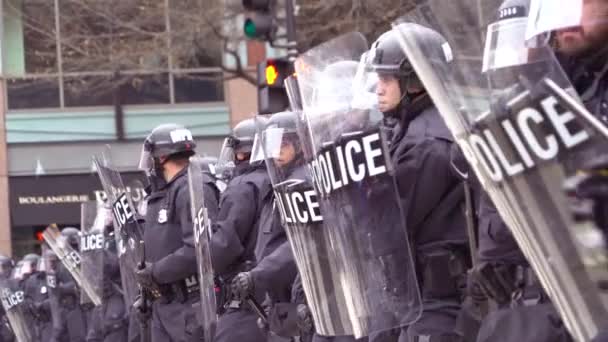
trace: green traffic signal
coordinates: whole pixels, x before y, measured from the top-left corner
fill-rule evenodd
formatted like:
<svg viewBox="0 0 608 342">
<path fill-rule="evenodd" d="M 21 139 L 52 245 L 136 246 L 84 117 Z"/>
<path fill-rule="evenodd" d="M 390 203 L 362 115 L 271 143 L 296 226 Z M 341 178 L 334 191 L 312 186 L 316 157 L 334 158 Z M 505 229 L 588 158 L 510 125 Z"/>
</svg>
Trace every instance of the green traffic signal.
<svg viewBox="0 0 608 342">
<path fill-rule="evenodd" d="M 247 38 L 251 38 L 252 39 L 257 37 L 257 28 L 253 20 L 247 18 L 244 24 L 244 32 Z"/>
</svg>

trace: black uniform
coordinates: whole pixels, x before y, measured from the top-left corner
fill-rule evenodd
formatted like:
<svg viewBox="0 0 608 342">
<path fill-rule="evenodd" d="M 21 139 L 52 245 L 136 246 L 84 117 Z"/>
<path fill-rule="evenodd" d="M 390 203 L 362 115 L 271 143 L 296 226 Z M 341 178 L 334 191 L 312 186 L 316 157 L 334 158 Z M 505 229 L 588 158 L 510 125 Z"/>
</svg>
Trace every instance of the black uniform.
<svg viewBox="0 0 608 342">
<path fill-rule="evenodd" d="M 121 280 L 118 259 L 116 252 L 114 236 L 109 236 L 106 241 L 106 248 L 104 251 L 104 271 L 102 305 L 98 306 L 93 309 L 91 323 L 88 328 L 86 342 L 96 342 L 127 341 L 128 334 L 128 317 L 121 288 Z"/>
<path fill-rule="evenodd" d="M 55 295 L 57 299 L 59 306 L 58 310 L 53 311 L 53 327 L 52 341 L 67 341 L 71 342 L 84 341 L 86 336 L 86 318 L 80 307 L 80 290 L 69 272 L 61 262 L 57 267 L 56 276 L 56 288 L 50 294 L 51 296 Z"/>
<path fill-rule="evenodd" d="M 196 338 L 194 334 L 200 333 L 196 317 L 196 312 L 200 296 L 196 275 L 197 271 L 189 193 L 187 178 L 187 168 L 184 168 L 168 182 L 152 192 L 147 198 L 147 211 L 145 221 L 144 241 L 146 250 L 146 262 L 152 263 L 152 272 L 154 280 L 161 285 L 163 296 L 153 302 L 151 332 L 153 341 L 188 341 Z M 217 211 L 216 189 L 206 182 L 205 201 L 209 216 L 213 220 Z"/>
<path fill-rule="evenodd" d="M 47 285 L 45 272 L 35 272 L 24 281 L 24 291 L 26 304 L 29 309 L 35 330 L 33 332 L 34 341 L 50 341 L 52 333 L 52 323 L 49 296 L 48 297 L 49 291 Z"/>
<path fill-rule="evenodd" d="M 399 193 L 406 220 L 406 226 L 413 241 L 417 272 L 422 293 L 423 305 L 423 316 L 408 328 L 408 339 L 413 340 L 427 336 L 432 338 L 441 337 L 448 341 L 459 341 L 454 334 L 455 321 L 461 306 L 461 294 L 459 290 L 464 272 L 467 268 L 469 262 L 466 229 L 462 208 L 464 197 L 462 182 L 450 170 L 450 151 L 454 140 L 427 94 L 406 108 L 407 113 L 399 126 L 390 147 L 391 156 L 395 166 Z"/>
<path fill-rule="evenodd" d="M 272 190 L 269 178 L 264 165 L 251 165 L 245 161 L 235 167 L 235 176 L 222 194 L 220 202 L 220 210 L 216 220 L 212 225 L 213 233 L 210 243 L 212 261 L 215 274 L 220 279 L 222 291 L 219 302 L 221 312 L 218 323 L 216 338 L 216 342 L 245 340 L 250 341 L 264 341 L 265 339 L 256 322 L 258 316 L 245 304 L 238 300 L 233 300 L 229 290 L 232 278 L 240 272 L 247 271 L 252 268 L 255 261 L 255 249 L 259 222 L 264 205 L 264 201 L 271 194 Z M 260 303 L 263 298 L 263 294 L 259 293 L 255 297 Z"/>
</svg>

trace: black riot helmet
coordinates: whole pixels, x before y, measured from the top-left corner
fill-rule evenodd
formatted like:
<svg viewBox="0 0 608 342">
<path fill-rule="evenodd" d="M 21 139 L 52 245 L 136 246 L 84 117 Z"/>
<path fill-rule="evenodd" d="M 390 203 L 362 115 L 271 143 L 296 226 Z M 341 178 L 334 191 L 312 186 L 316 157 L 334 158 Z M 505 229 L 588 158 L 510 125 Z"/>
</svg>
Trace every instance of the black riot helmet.
<svg viewBox="0 0 608 342">
<path fill-rule="evenodd" d="M 8 278 L 13 270 L 15 265 L 14 261 L 10 257 L 0 254 L 0 278 Z"/>
<path fill-rule="evenodd" d="M 66 243 L 71 246 L 74 250 L 79 251 L 80 237 L 80 232 L 77 228 L 73 227 L 65 227 L 67 228 L 63 228 L 61 232 L 61 236 L 65 239 Z"/>
<path fill-rule="evenodd" d="M 267 169 L 273 181 L 279 182 L 287 177 L 298 167 L 304 164 L 304 156 L 300 140 L 297 131 L 299 117 L 297 112 L 287 111 L 272 114 L 267 122 L 264 130 L 260 134 L 251 156 L 253 162 L 264 159 L 266 160 Z"/>
<path fill-rule="evenodd" d="M 398 37 L 398 33 L 393 30 L 384 33 L 375 41 L 367 54 L 367 67 L 368 71 L 372 71 L 380 75 L 392 75 L 398 79 L 402 95 L 402 102 L 410 102 L 420 94 L 420 92 L 414 93 L 408 93 L 407 89 L 412 86 L 423 89 L 425 89 L 415 72 L 412 66 L 399 43 Z"/>
<path fill-rule="evenodd" d="M 171 157 L 179 155 L 186 159 L 194 154 L 196 145 L 193 139 L 191 131 L 183 126 L 178 124 L 169 123 L 157 126 L 147 137 L 144 142 L 139 165 L 139 169 L 143 170 L 149 175 L 162 178 L 162 164 Z"/>
<path fill-rule="evenodd" d="M 254 118 L 247 119 L 240 122 L 233 128 L 231 134 L 225 139 L 217 164 L 218 171 L 222 173 L 233 168 L 237 165 L 244 163 L 249 163 L 252 150 L 257 133 L 264 127 L 266 120 L 264 117 L 258 115 Z M 236 155 L 242 155 L 241 159 Z"/>
<path fill-rule="evenodd" d="M 276 150 L 280 148 L 282 144 L 287 143 L 291 144 L 294 148 L 296 154 L 294 159 L 290 164 L 301 162 L 303 157 L 302 149 L 297 132 L 298 115 L 294 112 L 290 111 L 285 111 L 273 114 L 266 124 L 266 127 L 264 131 L 265 135 L 264 144 L 265 142 L 266 155 L 269 156 Z M 270 136 L 272 132 L 274 132 L 274 136 Z"/>
<path fill-rule="evenodd" d="M 40 261 L 40 256 L 37 254 L 31 253 L 24 256 L 21 261 L 24 263 L 22 263 L 21 276 L 25 277 L 37 271 L 38 266 Z"/>
</svg>

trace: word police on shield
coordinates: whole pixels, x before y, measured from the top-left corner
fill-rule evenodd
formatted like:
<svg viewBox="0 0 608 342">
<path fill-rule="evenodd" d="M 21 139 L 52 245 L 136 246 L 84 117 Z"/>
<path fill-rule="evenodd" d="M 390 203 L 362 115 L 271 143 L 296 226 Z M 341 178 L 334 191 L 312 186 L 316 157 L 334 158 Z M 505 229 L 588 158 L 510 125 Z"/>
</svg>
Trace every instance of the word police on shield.
<svg viewBox="0 0 608 342">
<path fill-rule="evenodd" d="M 128 222 L 130 222 L 133 218 L 133 211 L 128 202 L 126 193 L 122 193 L 113 204 L 113 212 L 114 218 L 121 228 Z"/>
</svg>

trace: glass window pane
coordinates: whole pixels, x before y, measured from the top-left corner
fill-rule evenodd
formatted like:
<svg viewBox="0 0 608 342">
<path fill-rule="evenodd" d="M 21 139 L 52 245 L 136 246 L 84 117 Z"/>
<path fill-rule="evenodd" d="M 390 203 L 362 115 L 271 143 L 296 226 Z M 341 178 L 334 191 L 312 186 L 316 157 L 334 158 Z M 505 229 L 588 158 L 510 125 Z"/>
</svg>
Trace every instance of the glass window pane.
<svg viewBox="0 0 608 342">
<path fill-rule="evenodd" d="M 122 85 L 120 96 L 121 98 L 121 103 L 126 105 L 145 104 L 165 104 L 170 103 L 169 81 L 168 74 L 158 74 L 156 75 L 125 75 L 120 81 Z"/>
<path fill-rule="evenodd" d="M 8 109 L 50 108 L 60 107 L 58 78 L 39 78 L 37 79 L 7 79 Z"/>
<path fill-rule="evenodd" d="M 114 104 L 114 83 L 110 76 L 83 76 L 81 77 L 66 77 L 64 80 L 64 97 L 66 107 L 94 106 L 101 106 L 105 105 L 110 106 Z"/>
<path fill-rule="evenodd" d="M 224 101 L 223 86 L 223 76 L 221 72 L 212 72 L 208 73 L 200 73 L 174 74 L 175 98 L 176 103 L 205 102 Z"/>
</svg>

